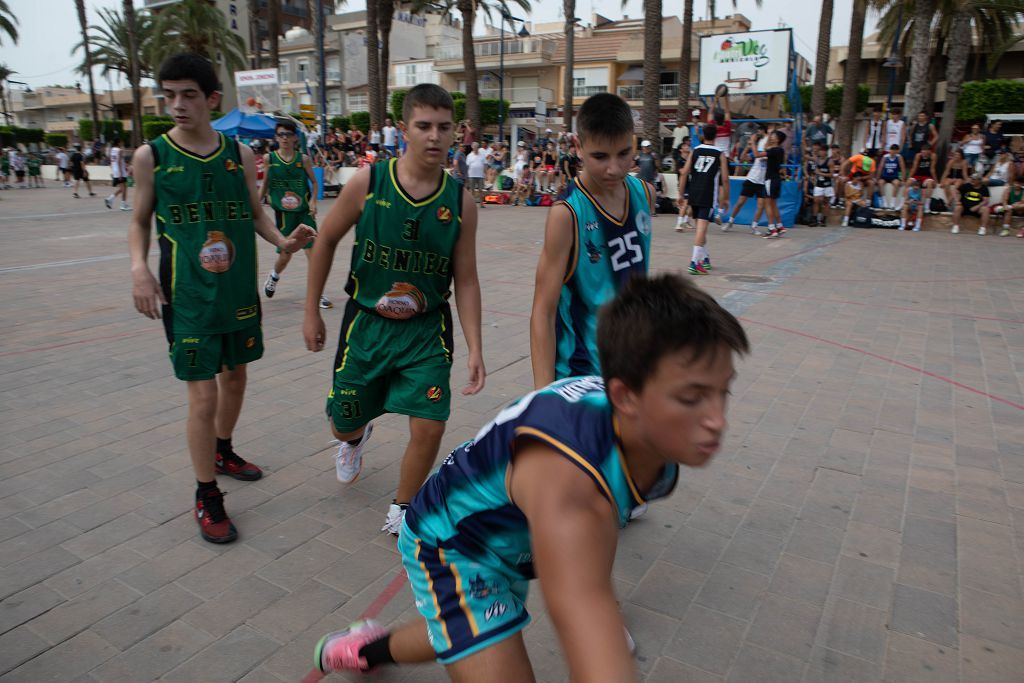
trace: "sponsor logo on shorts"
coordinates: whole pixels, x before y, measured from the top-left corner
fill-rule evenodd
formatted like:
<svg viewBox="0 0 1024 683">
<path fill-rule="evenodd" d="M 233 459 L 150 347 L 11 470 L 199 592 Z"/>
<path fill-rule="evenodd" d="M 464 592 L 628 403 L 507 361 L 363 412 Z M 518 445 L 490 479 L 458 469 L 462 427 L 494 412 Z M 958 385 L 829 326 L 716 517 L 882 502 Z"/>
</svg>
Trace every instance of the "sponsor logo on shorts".
<svg viewBox="0 0 1024 683">
<path fill-rule="evenodd" d="M 294 210 L 299 208 L 302 202 L 299 196 L 295 192 L 288 191 L 282 196 L 281 203 L 282 209 L 289 210 Z"/>
<path fill-rule="evenodd" d="M 475 599 L 484 599 L 498 592 L 498 586 L 494 584 L 489 583 L 478 574 L 470 580 L 470 589 L 471 597 Z"/>
<path fill-rule="evenodd" d="M 443 391 L 440 387 L 436 386 L 432 386 L 427 390 L 426 394 L 426 398 L 432 402 L 438 402 L 443 396 Z"/>
<path fill-rule="evenodd" d="M 209 231 L 207 235 L 208 239 L 203 245 L 199 254 L 200 265 L 207 271 L 217 273 L 222 273 L 229 270 L 233 262 L 235 254 L 235 247 L 229 238 L 222 231 Z"/>
<path fill-rule="evenodd" d="M 439 222 L 443 224 L 447 224 L 451 222 L 453 217 L 452 210 L 448 207 L 443 205 L 438 208 L 436 213 L 436 217 Z"/>
<path fill-rule="evenodd" d="M 357 395 L 357 389 L 340 389 L 337 393 L 342 396 L 353 396 Z"/>
<path fill-rule="evenodd" d="M 255 345 L 256 342 L 255 337 L 250 337 L 246 339 L 245 343 L 245 347 L 248 349 L 252 349 Z"/>
<path fill-rule="evenodd" d="M 375 307 L 377 312 L 384 317 L 403 320 L 410 318 L 424 311 L 426 304 L 426 298 L 419 289 L 409 283 L 397 282 L 392 284 L 392 289 L 379 299 Z"/>
<path fill-rule="evenodd" d="M 181 340 L 181 343 L 186 344 L 196 344 L 200 343 L 200 339 L 195 337 L 186 337 Z"/>
<path fill-rule="evenodd" d="M 499 618 L 505 615 L 508 609 L 506 604 L 499 600 L 497 600 L 487 608 L 485 612 L 485 621 L 489 621 L 495 618 Z"/>
<path fill-rule="evenodd" d="M 231 159 L 225 159 L 225 170 L 232 173 L 236 172 L 238 167 L 235 161 Z"/>
</svg>

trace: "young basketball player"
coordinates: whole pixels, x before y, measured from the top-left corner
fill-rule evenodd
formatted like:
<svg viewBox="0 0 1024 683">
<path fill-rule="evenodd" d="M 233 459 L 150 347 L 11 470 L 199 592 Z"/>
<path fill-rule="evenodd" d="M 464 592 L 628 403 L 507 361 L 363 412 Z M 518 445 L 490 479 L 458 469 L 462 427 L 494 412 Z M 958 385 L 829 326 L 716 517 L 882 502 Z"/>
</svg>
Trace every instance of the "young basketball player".
<svg viewBox="0 0 1024 683">
<path fill-rule="evenodd" d="M 127 165 L 125 159 L 125 151 L 122 146 L 121 138 L 115 137 L 110 150 L 110 168 L 112 188 L 112 192 L 104 201 L 107 208 L 112 210 L 114 200 L 119 196 L 121 197 L 120 210 L 128 211 L 132 209 L 127 201 Z"/>
<path fill-rule="evenodd" d="M 477 394 L 485 383 L 481 336 L 481 304 L 475 250 L 477 211 L 471 194 L 442 169 L 454 136 L 454 104 L 448 92 L 434 84 L 419 84 L 408 91 L 399 128 L 407 140 L 407 152 L 397 160 L 389 159 L 357 173 L 344 188 L 325 221 L 310 260 L 303 334 L 308 349 L 318 352 L 324 348 L 325 330 L 318 308 L 338 242 L 355 225 L 355 241 L 347 290 L 350 297 L 343 318 L 327 412 L 334 433 L 341 443 L 335 457 L 337 478 L 343 483 L 353 483 L 362 468 L 362 453 L 372 431 L 372 420 L 388 411 L 409 416 L 410 438 L 403 457 L 397 491 L 381 530 L 397 535 L 408 503 L 425 480 L 435 460 L 450 411 L 450 375 L 453 347 L 451 310 L 447 301 L 454 278 L 456 303 L 468 350 L 469 381 L 462 394 Z"/>
<path fill-rule="evenodd" d="M 164 99 L 176 126 L 135 153 L 136 204 L 128 234 L 135 309 L 153 320 L 162 317 L 176 377 L 187 383 L 189 409 L 186 428 L 190 454 L 197 484 L 194 514 L 204 540 L 222 544 L 236 539 L 237 532 L 226 512 L 214 474 L 224 474 L 240 480 L 258 480 L 263 472 L 234 453 L 230 439 L 242 407 L 246 382 L 246 364 L 262 357 L 263 347 L 257 286 L 255 234 L 287 252 L 300 248 L 314 235 L 309 227 L 299 227 L 289 239 L 282 236 L 259 206 L 255 185 L 255 160 L 250 150 L 211 128 L 210 114 L 220 103 L 219 86 L 213 64 L 198 54 L 178 54 L 163 61 L 156 76 Z M 159 286 L 147 264 L 151 227 L 155 213 L 161 251 Z"/>
<path fill-rule="evenodd" d="M 727 156 L 713 144 L 718 133 L 715 124 L 706 124 L 702 130 L 702 143 L 694 149 L 680 175 L 680 192 L 688 193 L 690 206 L 692 207 L 695 224 L 695 233 L 693 252 L 688 271 L 692 275 L 707 274 L 711 267 L 709 256 L 706 247 L 708 222 L 712 217 L 712 213 L 716 203 L 727 213 L 729 204 L 729 181 Z"/>
<path fill-rule="evenodd" d="M 616 299 L 602 309 L 598 325 L 599 355 L 604 377 L 568 378 L 528 394 L 503 410 L 472 439 L 456 448 L 410 503 L 398 544 L 421 617 L 388 631 L 374 622 L 362 622 L 321 639 L 313 657 L 320 671 L 365 671 L 387 663 L 440 662 L 452 680 L 509 683 L 536 680 L 520 632 L 531 621 L 526 606 L 529 580 L 538 578 L 573 681 L 635 681 L 639 677 L 626 640 L 611 578 L 619 528 L 625 527 L 635 506 L 670 495 L 683 467 L 705 467 L 719 448 L 726 428 L 726 403 L 734 373 L 733 354 L 748 352 L 748 341 L 740 323 L 709 296 L 673 273 L 652 278 L 634 277 L 627 282 Z"/>
<path fill-rule="evenodd" d="M 544 245 L 538 262 L 530 327 L 530 340 L 534 385 L 538 389 L 557 379 L 577 375 L 599 374 L 596 333 L 598 308 L 611 299 L 630 277 L 648 272 L 654 188 L 629 174 L 634 154 L 634 125 L 631 111 L 625 101 L 613 94 L 603 93 L 589 97 L 581 106 L 577 120 L 581 165 L 580 173 L 568 186 L 565 198 L 552 206 L 547 219 Z"/>
<path fill-rule="evenodd" d="M 264 158 L 265 180 L 259 191 L 260 204 L 269 194 L 270 204 L 274 211 L 276 225 L 284 236 L 290 235 L 298 225 L 303 224 L 316 229 L 317 200 L 310 188 L 316 188 L 317 184 L 312 168 L 311 160 L 298 149 L 297 127 L 294 121 L 284 119 L 277 122 L 275 133 L 279 148 L 271 152 Z M 278 257 L 264 284 L 264 293 L 267 298 L 273 297 L 281 274 L 291 260 L 291 254 L 278 250 Z M 322 296 L 319 303 L 321 308 L 331 308 L 332 304 L 327 298 Z M 311 241 L 305 248 L 308 258 L 312 245 Z"/>
</svg>

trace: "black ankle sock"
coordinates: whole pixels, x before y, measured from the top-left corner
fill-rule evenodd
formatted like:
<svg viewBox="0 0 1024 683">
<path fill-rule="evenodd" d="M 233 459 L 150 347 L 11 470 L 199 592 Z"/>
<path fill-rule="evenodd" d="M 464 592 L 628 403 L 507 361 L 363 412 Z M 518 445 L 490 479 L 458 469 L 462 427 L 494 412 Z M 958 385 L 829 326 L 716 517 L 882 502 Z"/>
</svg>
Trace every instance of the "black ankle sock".
<svg viewBox="0 0 1024 683">
<path fill-rule="evenodd" d="M 216 480 L 209 482 L 203 482 L 197 480 L 197 488 L 196 493 L 197 499 L 203 494 L 215 489 L 217 489 L 217 484 Z"/>
<path fill-rule="evenodd" d="M 389 646 L 390 634 L 386 634 L 385 636 L 362 647 L 359 651 L 359 655 L 365 658 L 370 669 L 383 664 L 393 664 L 395 661 L 390 652 Z"/>
<path fill-rule="evenodd" d="M 226 439 L 222 439 L 218 437 L 216 441 L 216 452 L 220 454 L 233 452 L 232 449 L 232 441 L 230 437 Z"/>
</svg>

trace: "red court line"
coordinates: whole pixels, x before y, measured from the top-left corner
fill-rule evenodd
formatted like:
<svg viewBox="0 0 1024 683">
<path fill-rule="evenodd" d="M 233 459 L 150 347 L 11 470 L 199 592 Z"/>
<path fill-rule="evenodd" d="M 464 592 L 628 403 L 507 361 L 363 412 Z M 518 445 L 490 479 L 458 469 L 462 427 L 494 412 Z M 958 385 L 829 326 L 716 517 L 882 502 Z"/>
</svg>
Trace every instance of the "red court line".
<svg viewBox="0 0 1024 683">
<path fill-rule="evenodd" d="M 892 279 L 870 278 L 849 278 L 827 277 L 789 276 L 782 276 L 787 280 L 827 281 L 832 282 L 866 282 L 882 284 L 897 283 L 917 283 L 930 284 L 972 282 L 992 282 L 1003 281 L 1024 280 L 1024 275 L 1019 276 L 1012 276 L 992 278 L 987 277 L 975 278 L 943 279 Z"/>
<path fill-rule="evenodd" d="M 72 341 L 62 343 L 43 347 L 36 347 L 0 353 L 0 357 L 35 352 L 51 350 L 65 347 L 73 345 L 124 338 L 149 333 L 153 331 L 148 329 L 136 331 Z"/>
<path fill-rule="evenodd" d="M 863 349 L 827 339 L 796 330 L 790 329 L 764 322 L 741 317 L 744 322 L 760 325 L 776 330 L 804 337 L 815 341 L 858 353 L 892 364 L 947 383 L 953 386 L 960 388 L 1020 410 L 1024 411 L 1024 406 L 1007 399 L 964 384 L 952 379 L 910 364 Z"/>
<path fill-rule="evenodd" d="M 390 581 L 386 587 L 382 591 L 359 616 L 359 620 L 371 619 L 377 616 L 383 609 L 398 593 L 404 585 L 406 578 L 406 573 L 402 571 Z M 302 683 L 316 683 L 325 677 L 317 669 L 313 669 L 302 678 Z"/>
<path fill-rule="evenodd" d="M 771 291 L 766 291 L 738 288 L 723 287 L 712 285 L 702 285 L 703 289 L 741 292 L 762 295 L 818 301 L 825 303 L 834 303 L 861 306 L 869 306 L 877 308 L 885 308 L 938 315 L 943 315 L 978 320 L 994 321 L 1015 324 L 1024 324 L 1024 320 L 1018 320 L 942 311 L 938 311 L 901 306 L 858 301 L 843 300 Z"/>
</svg>

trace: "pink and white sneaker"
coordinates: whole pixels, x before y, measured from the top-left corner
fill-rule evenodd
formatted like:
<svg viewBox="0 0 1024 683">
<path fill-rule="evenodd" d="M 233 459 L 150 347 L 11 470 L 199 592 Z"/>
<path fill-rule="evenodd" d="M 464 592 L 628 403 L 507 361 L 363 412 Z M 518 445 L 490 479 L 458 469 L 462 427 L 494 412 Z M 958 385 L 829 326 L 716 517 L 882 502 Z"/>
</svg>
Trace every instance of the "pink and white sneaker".
<svg viewBox="0 0 1024 683">
<path fill-rule="evenodd" d="M 365 658 L 360 656 L 359 652 L 366 645 L 387 635 L 387 630 L 374 620 L 354 622 L 348 629 L 328 634 L 321 638 L 316 647 L 314 655 L 314 664 L 321 673 L 328 673 L 340 671 L 368 671 L 369 666 Z"/>
</svg>

